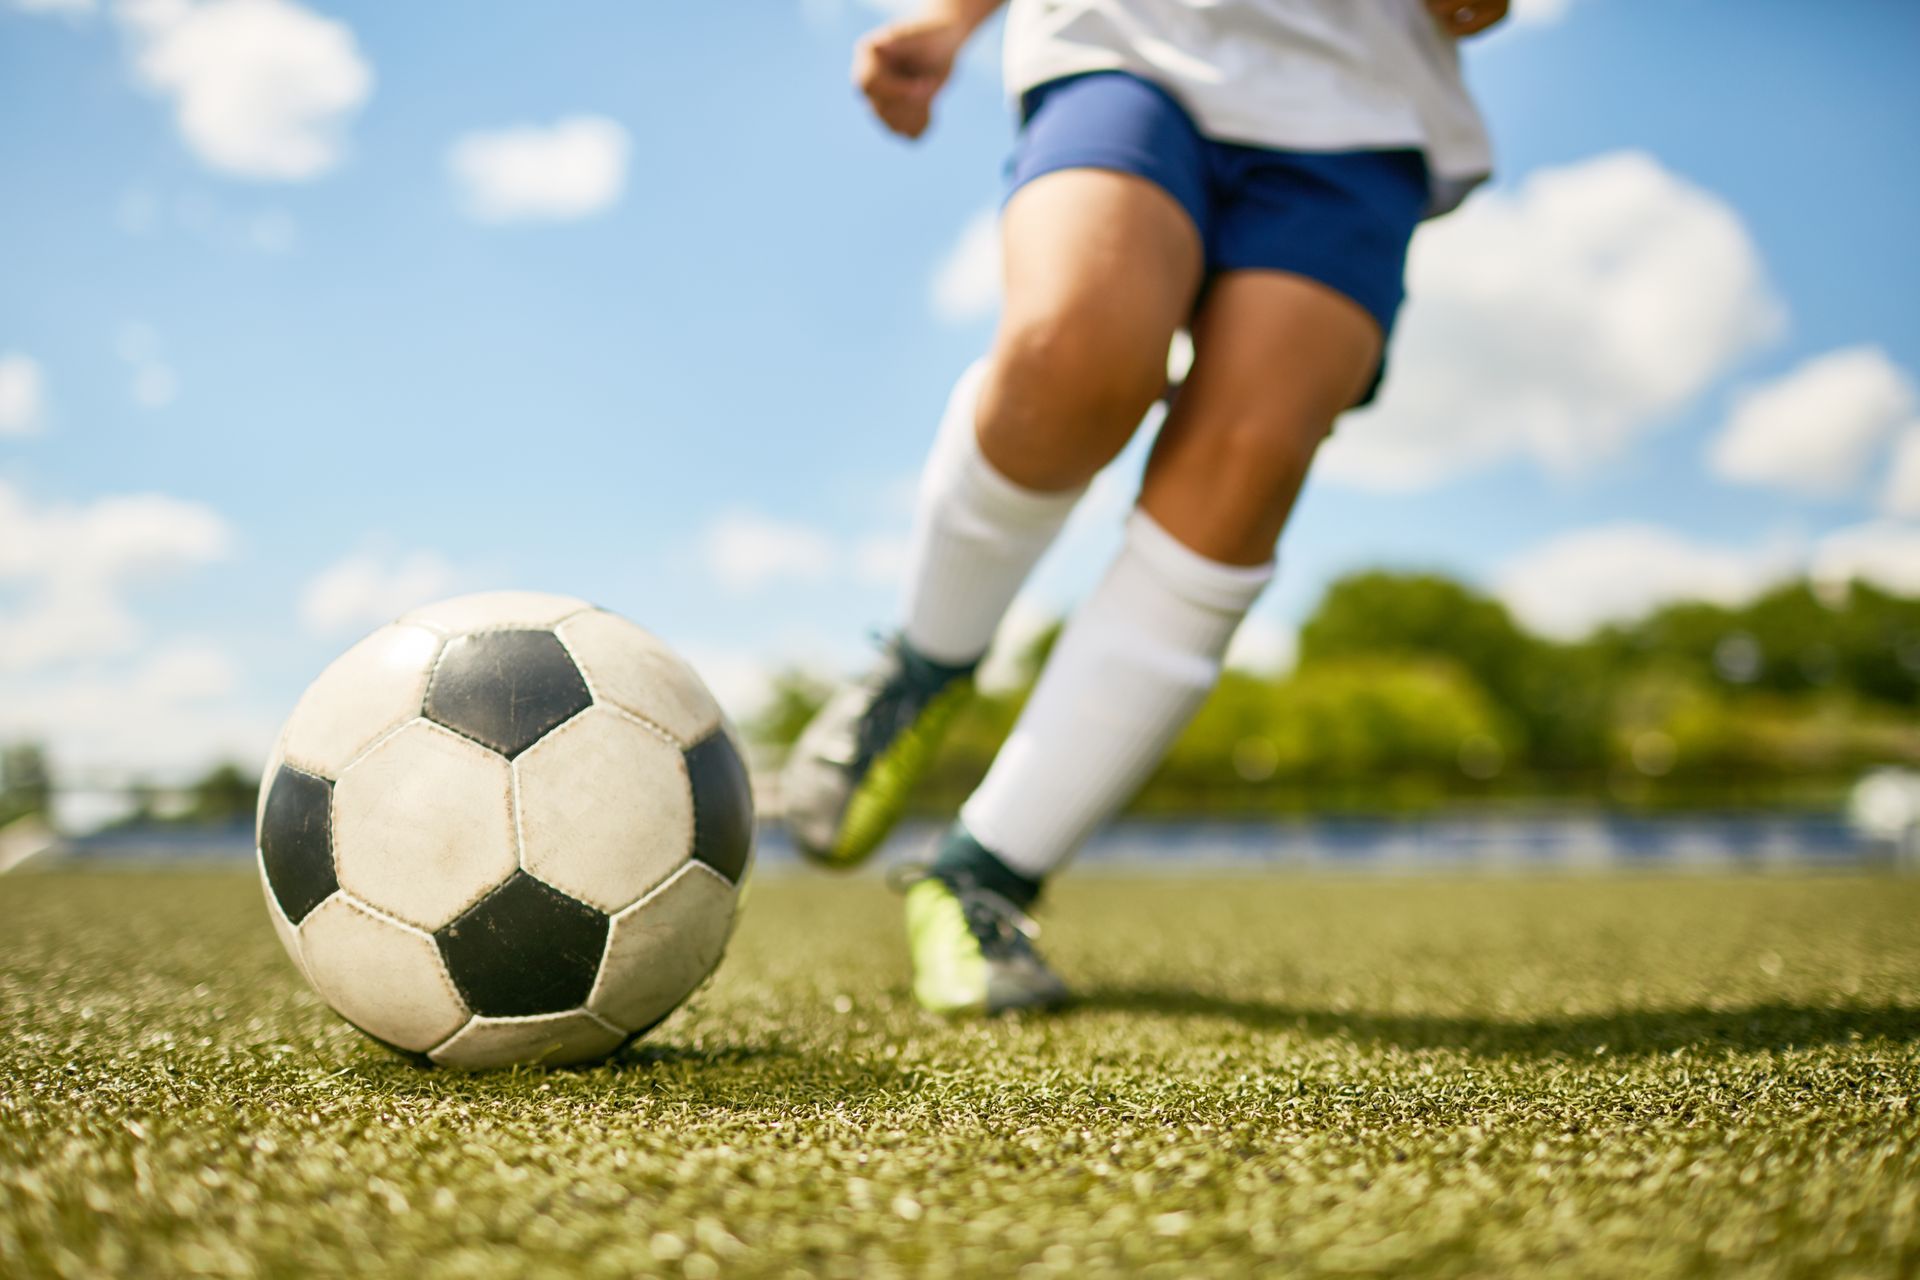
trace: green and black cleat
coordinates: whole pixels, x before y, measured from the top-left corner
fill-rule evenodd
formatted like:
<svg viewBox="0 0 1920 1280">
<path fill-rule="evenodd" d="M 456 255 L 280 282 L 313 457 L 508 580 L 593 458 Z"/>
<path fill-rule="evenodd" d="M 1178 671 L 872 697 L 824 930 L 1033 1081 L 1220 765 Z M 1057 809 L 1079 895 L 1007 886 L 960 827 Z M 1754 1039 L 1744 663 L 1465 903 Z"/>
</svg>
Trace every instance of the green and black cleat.
<svg viewBox="0 0 1920 1280">
<path fill-rule="evenodd" d="M 916 1001 L 931 1012 L 947 1016 L 984 1015 L 1059 1008 L 1070 1001 L 1069 989 L 1040 956 L 1032 943 L 1039 930 L 1032 920 L 1009 899 L 984 887 L 967 874 L 938 869 L 911 868 L 899 879 L 905 889 L 905 914 Z"/>
<path fill-rule="evenodd" d="M 807 726 L 792 749 L 779 781 L 784 821 L 802 855 L 820 866 L 848 870 L 863 863 L 887 836 L 901 816 L 913 787 L 926 771 L 945 732 L 973 693 L 973 664 L 954 668 L 929 661 L 897 637 L 886 645 L 876 666 L 862 679 L 836 693 Z"/>
</svg>

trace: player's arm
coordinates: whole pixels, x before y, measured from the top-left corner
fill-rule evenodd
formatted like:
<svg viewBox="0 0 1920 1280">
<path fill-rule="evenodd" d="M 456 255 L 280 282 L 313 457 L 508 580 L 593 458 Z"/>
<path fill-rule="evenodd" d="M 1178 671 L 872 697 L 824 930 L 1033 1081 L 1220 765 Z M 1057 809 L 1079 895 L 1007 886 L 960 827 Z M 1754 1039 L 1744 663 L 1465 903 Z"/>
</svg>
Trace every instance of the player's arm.
<svg viewBox="0 0 1920 1280">
<path fill-rule="evenodd" d="M 1474 35 L 1502 21 L 1507 15 L 1510 0 L 1426 0 L 1428 9 L 1445 33 L 1457 38 Z"/>
<path fill-rule="evenodd" d="M 910 139 L 918 138 L 930 124 L 933 100 L 947 80 L 956 57 L 972 33 L 1001 6 L 1004 0 L 929 0 L 918 15 L 882 26 L 861 39 L 854 50 L 853 80 L 883 124 L 892 131 Z"/>
</svg>

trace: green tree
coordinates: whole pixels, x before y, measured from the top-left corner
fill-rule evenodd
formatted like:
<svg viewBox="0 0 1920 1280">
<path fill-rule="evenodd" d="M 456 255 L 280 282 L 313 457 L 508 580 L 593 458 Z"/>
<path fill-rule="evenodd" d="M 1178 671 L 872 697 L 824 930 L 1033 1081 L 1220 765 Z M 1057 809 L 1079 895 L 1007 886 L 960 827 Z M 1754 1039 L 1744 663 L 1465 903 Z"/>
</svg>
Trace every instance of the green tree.
<svg viewBox="0 0 1920 1280">
<path fill-rule="evenodd" d="M 1495 599 L 1438 575 L 1367 572 L 1335 582 L 1302 630 L 1299 667 L 1285 679 L 1229 671 L 1138 798 L 1137 808 L 1163 812 L 1347 808 L 1396 811 L 1483 794 L 1575 796 L 1631 804 L 1828 803 L 1865 767 L 1920 761 L 1920 603 L 1858 582 L 1841 592 L 1788 583 L 1741 607 L 1681 602 L 1571 644 L 1530 634 Z M 1043 632 L 1022 656 L 1019 689 L 978 699 L 956 723 L 915 802 L 923 812 L 949 814 L 990 765 L 1060 632 Z M 749 728 L 759 740 L 786 745 L 797 735 L 828 690 L 791 672 Z"/>
<path fill-rule="evenodd" d="M 1738 609 L 1698 601 L 1669 605 L 1632 624 L 1610 629 L 1596 639 L 1618 668 L 1632 668 L 1654 661 L 1681 665 L 1729 689 L 1775 694 L 1844 693 L 1872 702 L 1908 708 L 1920 706 L 1920 600 L 1905 599 L 1860 582 L 1840 592 L 1822 591 L 1805 582 L 1783 584 Z"/>
<path fill-rule="evenodd" d="M 1436 657 L 1453 661 L 1484 688 L 1510 705 L 1517 701 L 1528 667 L 1541 645 L 1517 625 L 1503 604 L 1448 578 L 1430 574 L 1407 574 L 1376 571 L 1347 576 L 1334 583 L 1300 632 L 1300 663 L 1303 668 L 1325 662 L 1363 657 Z"/>
<path fill-rule="evenodd" d="M 1848 589 L 1837 636 L 1842 674 L 1849 687 L 1868 699 L 1909 709 L 1920 708 L 1920 598 L 1903 598 L 1863 583 L 1855 583 Z"/>
<path fill-rule="evenodd" d="M 1603 654 L 1578 646 L 1560 646 L 1525 632 L 1501 603 L 1461 583 L 1436 575 L 1371 571 L 1335 581 L 1302 629 L 1299 664 L 1303 674 L 1326 662 L 1366 658 L 1441 660 L 1455 664 L 1504 709 L 1516 737 L 1514 763 L 1557 773 L 1597 768 L 1604 757 L 1608 672 Z"/>
<path fill-rule="evenodd" d="M 0 749 L 0 826 L 29 815 L 44 815 L 51 806 L 52 774 L 44 749 L 33 743 L 16 743 Z"/>
<path fill-rule="evenodd" d="M 224 763 L 217 766 L 189 787 L 190 804 L 184 816 L 185 821 L 205 823 L 222 823 L 252 818 L 258 798 L 259 780 L 235 764 Z"/>
<path fill-rule="evenodd" d="M 1401 808 L 1493 782 L 1509 768 L 1521 739 L 1511 719 L 1463 668 L 1448 660 L 1365 657 L 1318 663 L 1280 681 L 1230 671 L 1156 772 L 1144 801 L 1148 807 L 1192 810 L 1223 805 L 1263 808 Z"/>
<path fill-rule="evenodd" d="M 779 747 L 790 747 L 820 708 L 831 691 L 831 686 L 815 677 L 795 669 L 790 669 L 775 677 L 771 694 L 765 707 L 745 725 L 746 735 L 757 741 Z"/>
</svg>

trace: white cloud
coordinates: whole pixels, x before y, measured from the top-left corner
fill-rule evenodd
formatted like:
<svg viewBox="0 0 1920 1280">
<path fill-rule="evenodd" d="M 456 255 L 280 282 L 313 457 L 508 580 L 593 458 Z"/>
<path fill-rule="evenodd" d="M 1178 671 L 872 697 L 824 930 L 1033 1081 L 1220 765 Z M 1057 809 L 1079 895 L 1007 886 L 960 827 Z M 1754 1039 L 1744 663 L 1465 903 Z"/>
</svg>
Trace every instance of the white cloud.
<svg viewBox="0 0 1920 1280">
<path fill-rule="evenodd" d="M 1853 580 L 1868 582 L 1892 592 L 1910 595 L 1920 594 L 1920 526 L 1885 520 L 1838 530 L 1822 539 L 1811 556 L 1810 575 L 1819 583 L 1838 588 Z"/>
<path fill-rule="evenodd" d="M 109 496 L 78 505 L 34 507 L 14 490 L 0 483 L 0 576 L 0 581 L 73 578 L 117 582 L 217 560 L 228 552 L 232 537 L 226 523 L 207 506 L 158 494 Z"/>
<path fill-rule="evenodd" d="M 1890 515 L 1920 518 L 1920 422 L 1900 433 L 1892 449 L 1886 484 L 1881 496 L 1881 507 Z"/>
<path fill-rule="evenodd" d="M 364 551 L 339 560 L 311 579 L 301 593 L 299 608 L 301 619 L 310 630 L 321 634 L 379 626 L 416 607 L 449 594 L 456 577 L 445 559 L 429 551 L 390 557 Z"/>
<path fill-rule="evenodd" d="M 0 607 L 0 671 L 31 671 L 94 656 L 124 652 L 138 643 L 143 632 L 124 599 L 129 589 L 151 585 L 156 578 L 221 559 L 230 549 L 231 533 L 225 521 L 205 505 L 156 494 L 105 497 L 83 504 L 37 506 L 0 480 Z"/>
<path fill-rule="evenodd" d="M 682 652 L 682 657 L 691 665 L 736 724 L 755 715 L 767 706 L 772 694 L 776 679 L 787 666 L 774 660 L 740 650 L 696 647 Z"/>
<path fill-rule="evenodd" d="M 839 538 L 818 527 L 737 509 L 719 516 L 704 530 L 699 551 L 702 565 L 728 590 L 742 595 L 785 583 L 851 582 L 864 587 L 894 588 L 904 579 L 910 550 L 910 538 L 902 532 L 879 532 L 853 538 Z"/>
<path fill-rule="evenodd" d="M 1656 525 L 1621 523 L 1584 530 L 1552 539 L 1506 562 L 1494 575 L 1494 590 L 1522 623 L 1540 634 L 1574 639 L 1607 622 L 1631 620 L 1665 604 L 1686 600 L 1704 600 L 1731 606 L 1743 603 L 1798 571 L 1800 557 L 1791 545 L 1739 548 L 1703 544 Z"/>
<path fill-rule="evenodd" d="M 630 143 L 626 129 L 616 121 L 599 116 L 575 116 L 546 127 L 527 125 L 491 132 L 473 132 L 458 138 L 448 152 L 447 164 L 469 216 L 484 222 L 576 220 L 600 213 L 618 201 L 625 184 Z"/>
<path fill-rule="evenodd" d="M 702 546 L 702 561 L 724 588 L 737 593 L 749 593 L 770 584 L 824 581 L 838 571 L 842 563 L 841 549 L 830 536 L 810 526 L 777 520 L 749 511 L 733 511 L 719 517 L 706 529 Z"/>
<path fill-rule="evenodd" d="M 999 305 L 1001 290 L 1001 266 L 997 210 L 981 210 L 971 218 L 931 277 L 929 299 L 932 310 L 937 319 L 950 324 L 970 323 L 990 316 Z"/>
<path fill-rule="evenodd" d="M 1550 25 L 1563 21 L 1572 6 L 1572 0 L 1514 0 L 1510 10 L 1513 23 L 1523 25 Z"/>
<path fill-rule="evenodd" d="M 44 425 L 45 411 L 44 378 L 39 363 L 31 357 L 18 353 L 0 354 L 0 437 L 34 434 Z"/>
<path fill-rule="evenodd" d="M 1508 561 L 1493 574 L 1493 589 L 1522 623 L 1542 634 L 1575 639 L 1606 623 L 1632 620 L 1668 603 L 1697 600 L 1732 606 L 1743 604 L 1783 581 L 1805 576 L 1823 587 L 1840 589 L 1855 579 L 1901 594 L 1920 594 L 1920 525 L 1884 520 L 1834 530 L 1807 545 L 1785 538 L 1742 547 L 1702 542 L 1656 525 L 1622 523 L 1583 530 L 1553 539 Z"/>
<path fill-rule="evenodd" d="M 135 594 L 153 589 L 168 577 L 222 559 L 230 550 L 232 531 L 213 509 L 159 494 L 109 496 L 78 503 L 36 503 L 0 479 L 0 740 L 31 739 L 47 743 L 59 774 L 68 780 L 107 777 L 111 786 L 135 775 L 182 781 L 218 758 L 252 761 L 263 755 L 275 725 L 240 697 L 238 666 L 225 650 L 193 641 L 152 644 L 133 607 Z"/>
<path fill-rule="evenodd" d="M 29 671 L 57 666 L 72 658 L 126 652 L 136 645 L 142 631 L 113 587 L 92 581 L 76 581 L 47 586 L 28 594 L 7 609 L 10 616 L 0 621 L 0 672 Z"/>
<path fill-rule="evenodd" d="M 312 179 L 336 167 L 343 157 L 345 122 L 370 96 L 374 75 L 359 50 L 351 27 L 287 0 L 120 0 L 116 12 L 132 38 L 136 71 L 145 85 L 173 99 L 177 126 L 189 148 L 203 163 L 222 172 L 257 179 L 288 181 Z"/>
<path fill-rule="evenodd" d="M 1568 472 L 1615 453 L 1720 378 L 1735 360 L 1779 331 L 1782 316 L 1751 238 L 1733 208 L 1637 152 L 1618 152 L 1530 175 L 1517 190 L 1484 192 L 1459 213 L 1431 224 L 1416 237 L 1409 264 L 1409 296 L 1381 401 L 1345 422 L 1322 456 L 1321 473 L 1339 482 L 1372 489 L 1404 490 L 1430 487 L 1462 473 L 1519 458 Z"/>
<path fill-rule="evenodd" d="M 1863 346 L 1830 352 L 1810 359 L 1771 382 L 1746 390 L 1736 398 L 1728 422 L 1712 446 L 1708 457 L 1714 474 L 1731 481 L 1774 486 L 1810 496 L 1840 497 L 1857 485 L 1876 451 L 1903 425 L 1920 426 L 1915 420 L 1917 397 L 1913 381 L 1878 348 Z"/>
<path fill-rule="evenodd" d="M 114 787 L 139 779 L 183 783 L 215 761 L 228 758 L 252 766 L 266 755 L 276 728 L 272 718 L 244 698 L 241 672 L 231 655 L 212 645 L 188 640 L 160 648 L 123 667 L 68 672 L 54 677 L 0 678 L 0 739 L 32 739 L 48 744 L 57 777 L 71 784 Z"/>
</svg>

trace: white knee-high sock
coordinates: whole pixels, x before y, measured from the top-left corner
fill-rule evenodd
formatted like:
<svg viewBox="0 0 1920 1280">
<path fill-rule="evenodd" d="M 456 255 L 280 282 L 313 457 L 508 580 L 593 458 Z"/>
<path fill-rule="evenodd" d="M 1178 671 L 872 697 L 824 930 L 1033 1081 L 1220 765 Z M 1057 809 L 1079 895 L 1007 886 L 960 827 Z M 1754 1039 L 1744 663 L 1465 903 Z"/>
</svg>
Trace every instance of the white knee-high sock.
<svg viewBox="0 0 1920 1280">
<path fill-rule="evenodd" d="M 1083 603 L 1060 636 L 1030 700 L 982 783 L 961 808 L 961 822 L 972 837 L 1015 871 L 1037 881 L 1056 869 L 1137 790 L 1216 683 L 1230 636 L 1272 576 L 1273 566 L 1236 567 L 1209 560 L 1187 548 L 1138 509 L 1129 518 L 1124 546 L 1095 592 Z"/>
<path fill-rule="evenodd" d="M 980 659 L 1022 583 L 1061 528 L 1085 487 L 1057 494 L 1029 490 L 1000 475 L 980 450 L 975 423 L 980 388 L 987 367 L 984 359 L 969 367 L 955 386 L 922 477 L 907 576 L 904 633 L 909 644 L 923 656 L 943 664 L 962 665 Z"/>
</svg>

